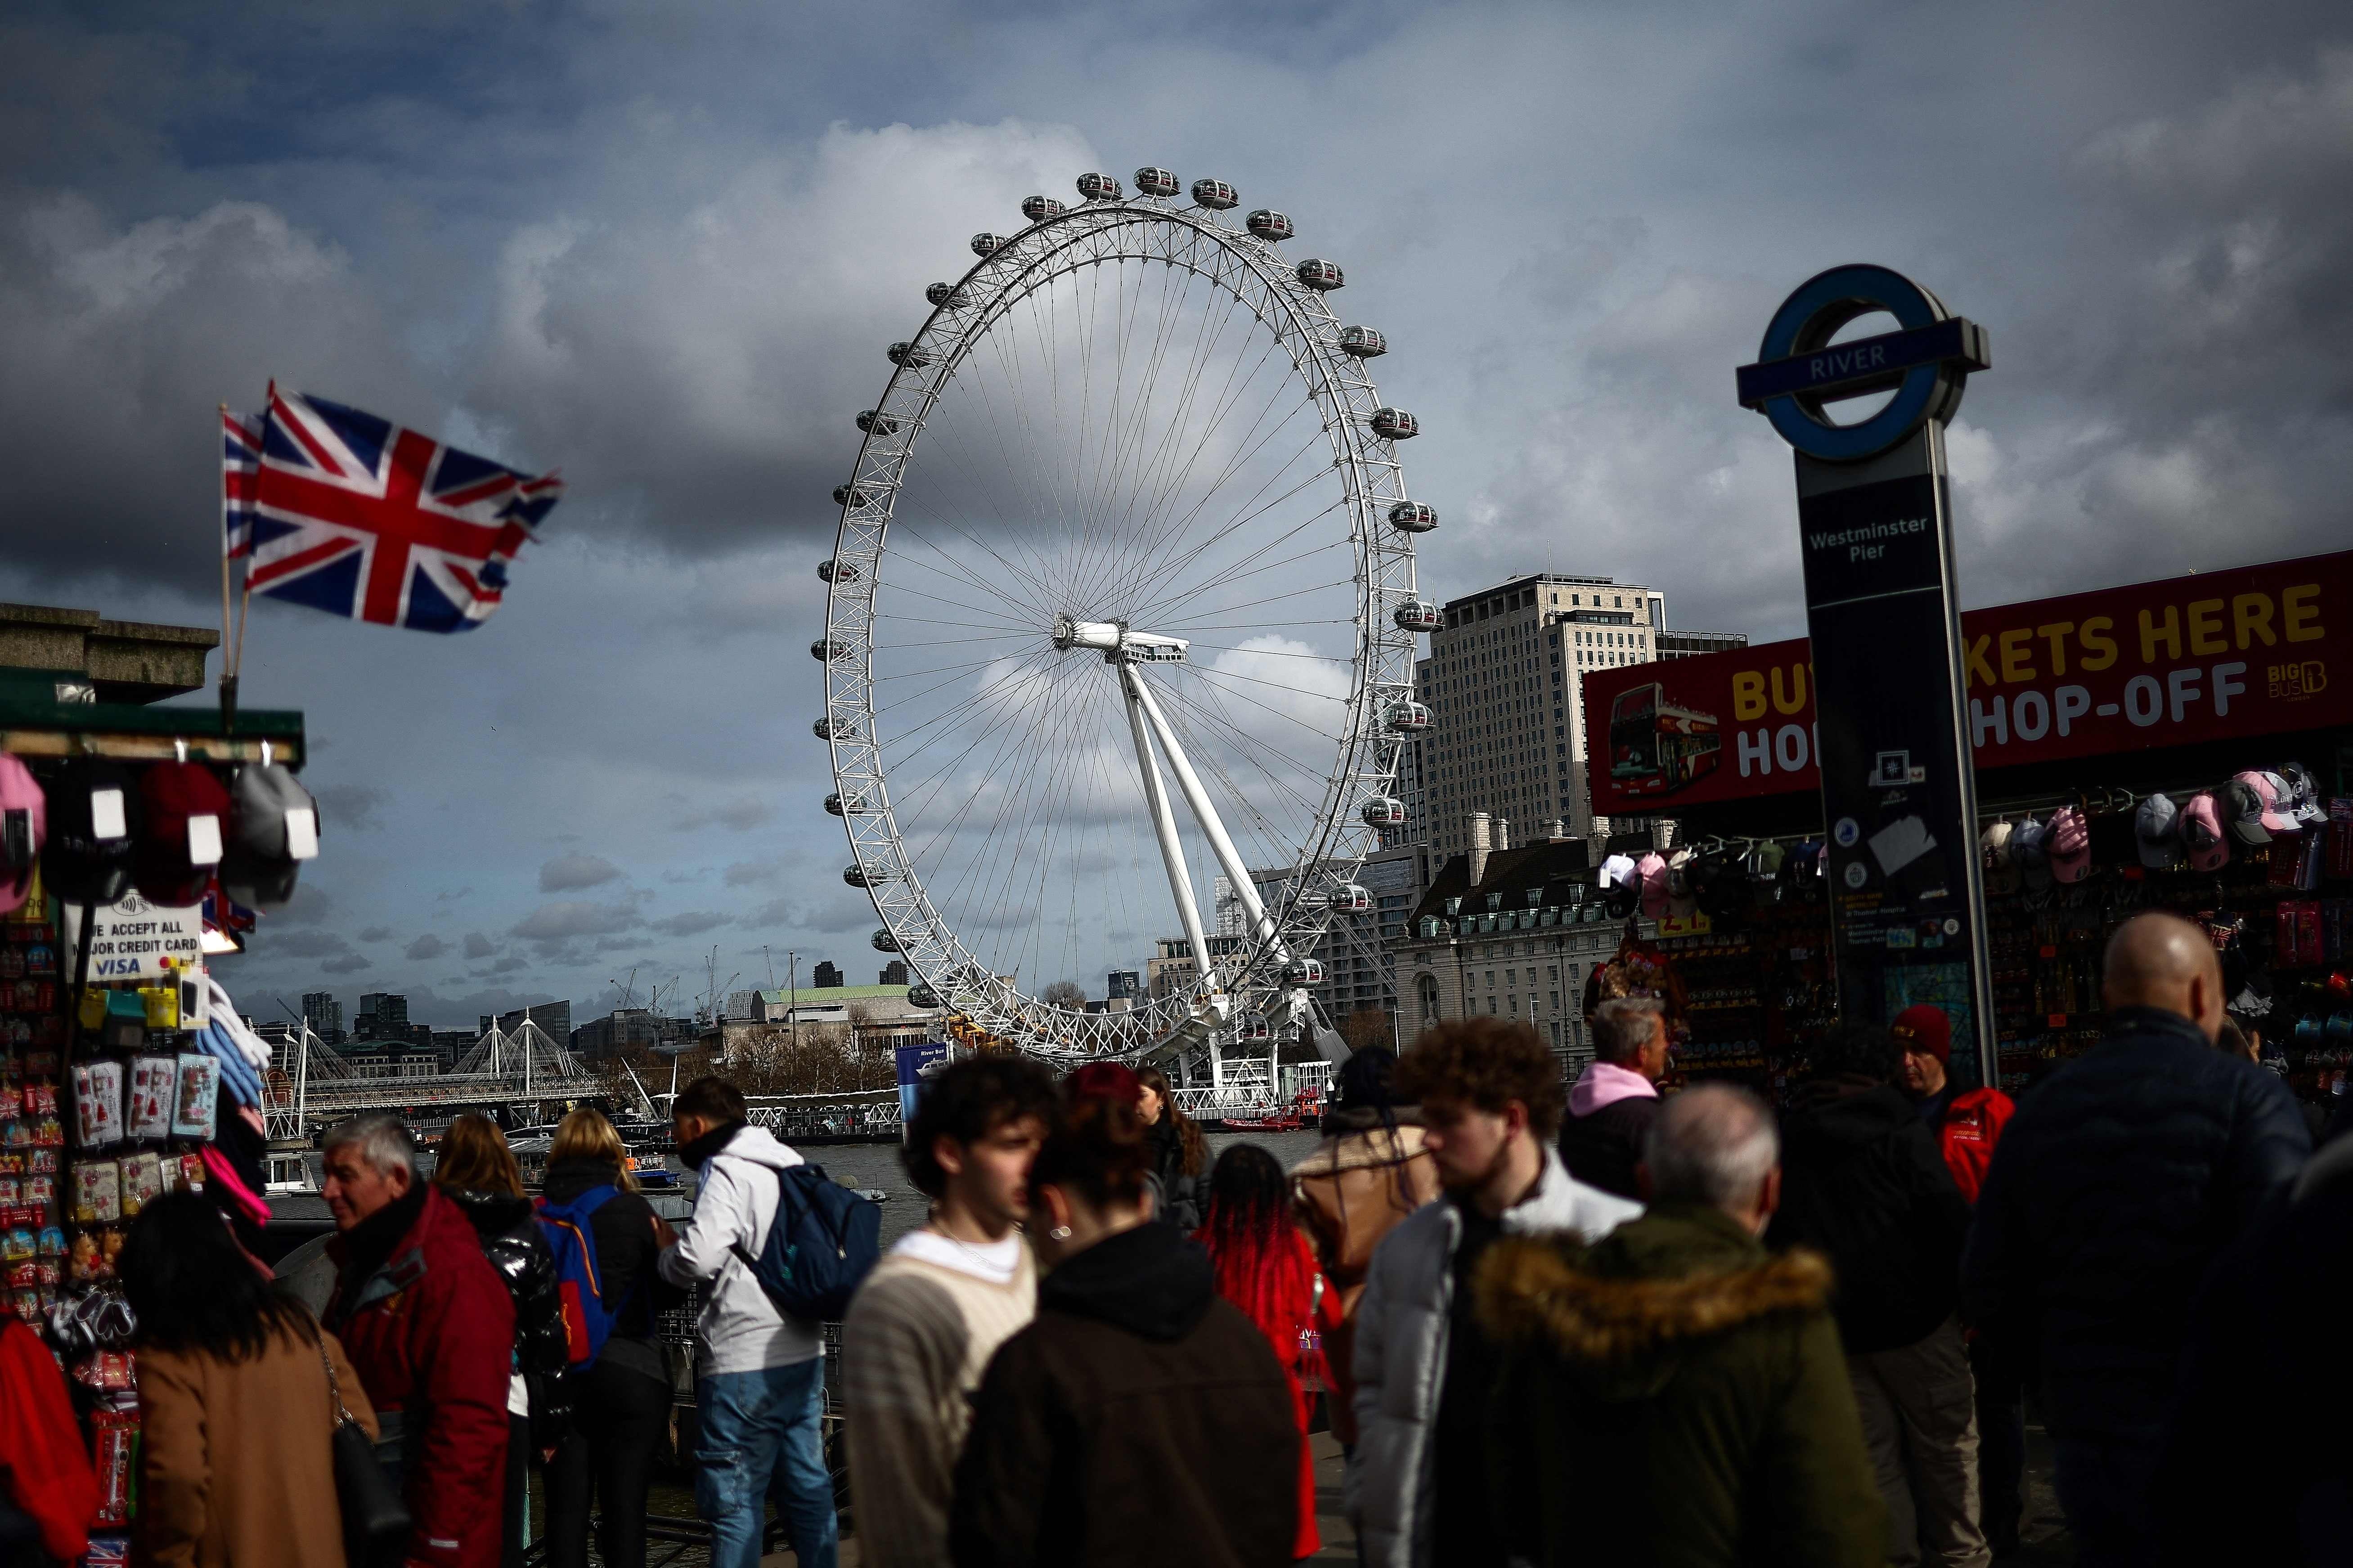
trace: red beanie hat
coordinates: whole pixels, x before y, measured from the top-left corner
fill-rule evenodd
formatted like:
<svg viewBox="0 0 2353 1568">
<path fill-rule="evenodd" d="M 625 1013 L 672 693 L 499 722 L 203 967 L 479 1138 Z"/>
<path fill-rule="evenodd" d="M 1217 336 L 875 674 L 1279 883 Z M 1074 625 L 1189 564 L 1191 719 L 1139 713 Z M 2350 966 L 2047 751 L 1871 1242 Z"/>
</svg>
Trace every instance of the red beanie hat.
<svg viewBox="0 0 2353 1568">
<path fill-rule="evenodd" d="M 1916 1004 L 1900 1012 L 1890 1025 L 1890 1032 L 1903 1048 L 1933 1056 L 1939 1063 L 1949 1064 L 1951 1045 L 1951 1026 L 1949 1018 L 1940 1007 L 1928 1004 Z"/>
<path fill-rule="evenodd" d="M 1099 1098 L 1135 1104 L 1141 1100 L 1142 1084 L 1131 1068 L 1115 1062 L 1097 1062 L 1077 1068 L 1065 1081 L 1065 1094 L 1071 1100 Z"/>
</svg>

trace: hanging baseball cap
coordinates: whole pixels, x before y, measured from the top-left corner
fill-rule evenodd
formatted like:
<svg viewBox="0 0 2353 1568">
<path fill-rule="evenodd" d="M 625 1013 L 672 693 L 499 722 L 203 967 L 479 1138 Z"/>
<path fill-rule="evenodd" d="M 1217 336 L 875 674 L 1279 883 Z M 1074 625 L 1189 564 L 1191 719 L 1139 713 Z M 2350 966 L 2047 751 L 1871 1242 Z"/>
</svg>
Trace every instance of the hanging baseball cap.
<svg viewBox="0 0 2353 1568">
<path fill-rule="evenodd" d="M 207 767 L 197 763 L 164 762 L 151 764 L 139 778 L 140 821 L 133 863 L 134 886 L 142 897 L 160 907 L 196 906 L 223 856 L 230 804 L 228 793 Z"/>
<path fill-rule="evenodd" d="M 1785 858 L 1782 873 L 1785 883 L 1802 901 L 1820 901 L 1825 894 L 1826 862 L 1825 847 L 1820 840 L 1809 839 L 1799 843 Z"/>
<path fill-rule="evenodd" d="M 2274 834 L 2295 832 L 2296 826 L 2278 810 L 2284 786 L 2276 775 L 2255 771 L 2244 771 L 2234 775 L 2220 793 L 2218 802 L 2230 830 L 2241 842 L 2252 845 L 2268 845 Z"/>
<path fill-rule="evenodd" d="M 1931 1004 L 1915 1004 L 1901 1011 L 1890 1024 L 1888 1032 L 1905 1050 L 1933 1056 L 1939 1063 L 1949 1063 L 1951 1049 L 1951 1022 L 1944 1010 Z"/>
<path fill-rule="evenodd" d="M 49 890 L 67 903 L 91 906 L 112 904 L 131 887 L 133 847 L 130 821 L 136 796 L 133 777 L 121 764 L 98 757 L 78 756 L 66 759 L 47 792 L 47 835 L 41 858 L 43 881 Z"/>
<path fill-rule="evenodd" d="M 240 767 L 229 789 L 228 833 L 218 871 L 224 890 L 235 902 L 256 909 L 285 904 L 294 892 L 301 863 L 318 855 L 320 829 L 316 802 L 282 765 L 264 762 Z"/>
<path fill-rule="evenodd" d="M 2045 824 L 2029 815 L 2016 826 L 2011 838 L 2012 858 L 2021 873 L 2026 887 L 2031 890 L 2051 887 L 2053 879 L 2048 854 Z"/>
<path fill-rule="evenodd" d="M 2150 869 L 2169 869 L 2179 860 L 2181 853 L 2181 812 L 2170 796 L 2160 792 L 2148 796 L 2139 804 L 2134 817 L 2136 840 L 2140 864 Z"/>
<path fill-rule="evenodd" d="M 2084 881 L 2091 873 L 2090 828 L 2082 809 L 2070 805 L 2056 811 L 2045 825 L 2044 846 L 2050 870 L 2054 880 L 2063 885 Z"/>
<path fill-rule="evenodd" d="M 1667 861 L 1668 913 L 1677 919 L 1689 919 L 1698 909 L 1696 894 L 1692 883 L 1692 871 L 1698 858 L 1696 851 L 1685 846 L 1673 851 Z"/>
<path fill-rule="evenodd" d="M 1701 857 L 1690 874 L 1699 908 L 1714 921 L 1736 921 L 1753 911 L 1757 887 L 1743 858 L 1731 849 L 1715 849 Z"/>
<path fill-rule="evenodd" d="M 2202 872 L 2219 870 L 2230 858 L 2229 842 L 2223 826 L 2221 810 L 2212 792 L 2200 792 L 2182 805 L 2179 815 L 2180 838 L 2193 869 Z"/>
<path fill-rule="evenodd" d="M 2277 772 L 2289 790 L 2284 808 L 2300 827 L 2307 829 L 2327 824 L 2327 811 L 2321 801 L 2318 782 L 2308 769 L 2298 762 L 2287 762 Z"/>
<path fill-rule="evenodd" d="M 46 797 L 37 781 L 19 758 L 0 752 L 0 913 L 10 912 L 23 905 L 30 892 L 47 830 Z"/>
<path fill-rule="evenodd" d="M 1986 891 L 1990 896 L 2016 894 L 2020 889 L 2021 879 L 2013 854 L 2014 826 L 2005 818 L 1988 825 L 1980 835 L 1979 847 Z"/>
<path fill-rule="evenodd" d="M 1655 852 L 1643 856 L 1637 863 L 1641 911 L 1646 918 L 1657 919 L 1668 913 L 1670 896 L 1668 867 L 1665 858 Z"/>
<path fill-rule="evenodd" d="M 1633 884 L 1636 879 L 1636 863 L 1632 858 L 1622 854 L 1614 854 L 1606 858 L 1600 868 L 1600 884 L 1605 889 Z"/>
</svg>

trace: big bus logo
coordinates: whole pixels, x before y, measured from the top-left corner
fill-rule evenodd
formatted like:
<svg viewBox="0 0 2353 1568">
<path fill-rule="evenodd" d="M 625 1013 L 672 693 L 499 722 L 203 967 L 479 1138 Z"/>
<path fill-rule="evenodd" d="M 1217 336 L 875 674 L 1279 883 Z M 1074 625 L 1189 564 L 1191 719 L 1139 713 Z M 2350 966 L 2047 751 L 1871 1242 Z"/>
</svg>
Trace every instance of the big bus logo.
<svg viewBox="0 0 2353 1568">
<path fill-rule="evenodd" d="M 1628 794 L 1660 795 L 1671 794 L 1714 772 L 1718 765 L 1721 744 L 1716 716 L 1675 705 L 1666 698 L 1662 683 L 1654 681 L 1624 690 L 1612 701 L 1609 722 L 1610 778 Z"/>
<path fill-rule="evenodd" d="M 2318 659 L 2268 665 L 2268 694 L 2273 700 L 2299 701 L 2319 695 L 2327 689 L 2327 680 L 2325 663 Z"/>
</svg>

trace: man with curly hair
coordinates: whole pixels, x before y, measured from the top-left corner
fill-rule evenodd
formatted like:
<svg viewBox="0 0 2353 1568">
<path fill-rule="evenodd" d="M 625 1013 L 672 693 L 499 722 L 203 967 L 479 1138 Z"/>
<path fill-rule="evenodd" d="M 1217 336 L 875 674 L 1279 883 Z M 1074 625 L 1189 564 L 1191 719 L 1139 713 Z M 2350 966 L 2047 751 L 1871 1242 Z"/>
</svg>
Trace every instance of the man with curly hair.
<svg viewBox="0 0 2353 1568">
<path fill-rule="evenodd" d="M 1036 1272 L 1020 1225 L 1028 1212 L 1028 1178 L 1056 1103 L 1055 1080 L 1039 1063 L 1014 1055 L 980 1055 L 956 1061 L 930 1080 L 908 1130 L 902 1158 L 913 1181 L 934 1203 L 927 1225 L 902 1237 L 868 1276 L 849 1306 L 843 1330 L 842 1395 L 857 1533 L 866 1568 L 928 1568 L 948 1559 L 948 1514 L 954 1474 L 971 1417 L 971 1399 L 997 1347 L 1035 1316 Z"/>
<path fill-rule="evenodd" d="M 1358 1312 L 1354 1361 L 1359 1444 L 1349 1507 L 1365 1563 L 1376 1568 L 1421 1568 L 1428 1564 L 1504 1564 L 1504 1544 L 1493 1523 L 1483 1442 L 1487 1398 L 1499 1366 L 1496 1348 L 1474 1318 L 1471 1282 L 1487 1248 L 1503 1237 L 1560 1234 L 1587 1244 L 1641 1213 L 1641 1205 L 1574 1180 L 1553 1150 L 1565 1100 L 1557 1064 L 1532 1028 L 1494 1017 L 1444 1022 L 1424 1032 L 1398 1063 L 1397 1099 L 1419 1103 L 1425 1136 L 1446 1193 L 1404 1219 L 1376 1248 Z"/>
</svg>

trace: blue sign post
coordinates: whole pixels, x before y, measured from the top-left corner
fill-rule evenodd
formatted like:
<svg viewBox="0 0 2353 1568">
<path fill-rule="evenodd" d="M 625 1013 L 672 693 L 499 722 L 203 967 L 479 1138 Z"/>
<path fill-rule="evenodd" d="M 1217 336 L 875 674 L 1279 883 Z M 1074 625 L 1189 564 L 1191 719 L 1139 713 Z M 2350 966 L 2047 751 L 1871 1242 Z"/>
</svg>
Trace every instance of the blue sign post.
<svg viewBox="0 0 2353 1568">
<path fill-rule="evenodd" d="M 930 1040 L 916 1044 L 902 1046 L 895 1048 L 896 1077 L 902 1114 L 902 1140 L 913 1122 L 930 1078 L 944 1068 L 950 1059 L 951 1048 L 946 1041 Z"/>
<path fill-rule="evenodd" d="M 1988 335 L 1910 279 L 1884 267 L 1851 264 L 1823 272 L 1794 290 L 1768 324 L 1757 363 L 1737 370 L 1738 401 L 1764 415 L 1793 448 L 1814 682 L 1839 996 L 1844 1016 L 1883 1023 L 1914 1001 L 1936 1001 L 1952 1018 L 1956 1038 L 1974 1038 L 1978 1083 L 1996 1083 L 1998 1057 L 1985 942 L 1985 913 L 1954 569 L 1944 435 L 1972 372 L 1989 368 Z M 1829 405 L 1873 393 L 1892 393 L 1881 408 L 1851 425 L 1833 422 Z M 1881 310 L 1894 317 L 1898 331 L 1840 343 L 1835 334 L 1860 318 Z M 1970 1087 L 1959 1052 L 1955 1075 Z"/>
</svg>

